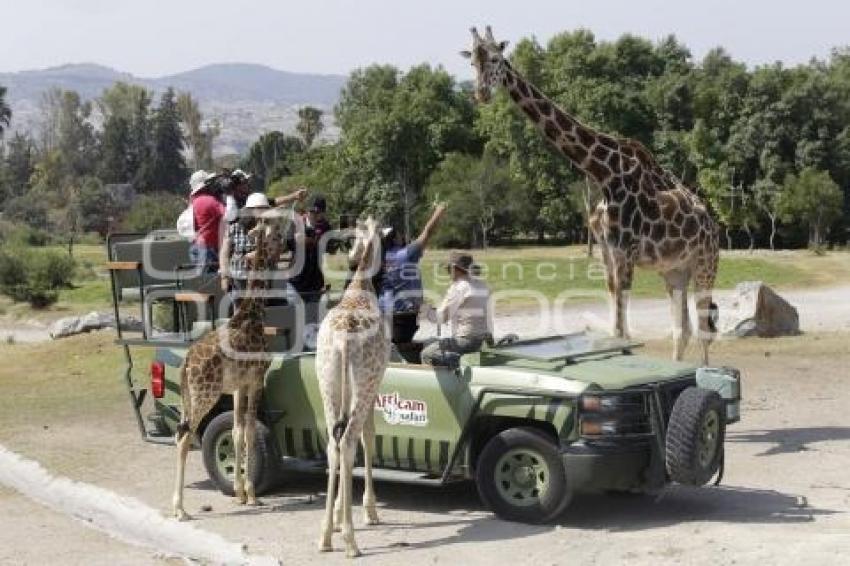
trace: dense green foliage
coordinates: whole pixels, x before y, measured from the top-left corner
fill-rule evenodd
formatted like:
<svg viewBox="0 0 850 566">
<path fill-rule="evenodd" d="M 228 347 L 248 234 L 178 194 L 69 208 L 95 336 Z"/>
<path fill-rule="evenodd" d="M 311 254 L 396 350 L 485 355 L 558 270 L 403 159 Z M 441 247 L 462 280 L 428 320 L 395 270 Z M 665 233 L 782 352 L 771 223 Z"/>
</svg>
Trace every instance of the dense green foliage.
<svg viewBox="0 0 850 566">
<path fill-rule="evenodd" d="M 587 30 L 557 34 L 544 46 L 532 39 L 520 40 L 510 57 L 514 67 L 567 111 L 601 131 L 640 140 L 654 152 L 661 163 L 707 200 L 724 226 L 728 247 L 766 245 L 799 246 L 811 241 L 840 242 L 846 241 L 850 178 L 850 51 L 836 50 L 830 59 L 790 68 L 777 64 L 750 70 L 719 48 L 697 61 L 672 35 L 656 44 L 628 34 L 613 42 L 599 41 Z M 488 105 L 473 107 L 465 85 L 457 83 L 442 70 L 420 65 L 404 73 L 393 67 L 376 65 L 353 72 L 334 113 L 342 136 L 332 149 L 323 146 L 287 163 L 292 175 L 275 181 L 280 190 L 304 183 L 328 194 L 330 202 L 350 214 L 369 209 L 413 232 L 412 220 L 421 219 L 435 196 L 450 199 L 450 217 L 463 218 L 465 236 L 459 239 L 459 227 L 442 236 L 444 243 L 484 244 L 480 226 L 481 207 L 474 179 L 482 167 L 506 168 L 511 184 L 486 189 L 488 204 L 496 210 L 491 236 L 497 240 L 520 237 L 583 239 L 588 197 L 597 199 L 581 173 L 555 152 L 506 95 L 500 94 Z M 831 214 L 809 212 L 802 204 L 788 205 L 786 178 L 808 169 L 819 173 L 808 180 L 822 185 L 805 191 L 811 197 L 826 191 Z M 829 188 L 828 177 L 838 184 L 839 195 Z"/>
<path fill-rule="evenodd" d="M 556 34 L 545 45 L 532 38 L 521 39 L 510 55 L 512 66 L 568 112 L 598 130 L 639 140 L 653 151 L 661 163 L 705 198 L 725 230 L 724 246 L 733 247 L 821 245 L 846 242 L 850 208 L 850 49 L 836 49 L 829 59 L 788 68 L 778 64 L 749 69 L 718 47 L 698 61 L 673 35 L 655 43 L 628 34 L 614 41 L 599 41 L 587 29 Z M 318 143 L 323 114 L 315 108 L 301 107 L 295 136 L 273 131 L 262 135 L 237 164 L 255 174 L 256 188 L 278 194 L 303 185 L 328 197 L 331 215 L 345 220 L 368 210 L 413 235 L 437 198 L 449 201 L 450 209 L 439 244 L 480 246 L 499 241 L 556 238 L 583 242 L 587 215 L 598 196 L 596 188 L 556 152 L 504 94 L 498 93 L 489 105 L 475 106 L 468 84 L 460 84 L 442 68 L 422 64 L 405 71 L 386 65 L 374 65 L 352 72 L 333 114 L 341 135 L 336 142 Z M 43 96 L 44 125 L 37 139 L 15 134 L 0 144 L 0 209 L 6 219 L 69 234 L 110 229 L 109 216 L 135 228 L 163 225 L 168 210 L 180 210 L 177 201 L 141 200 L 133 211 L 113 198 L 108 185 L 131 182 L 140 194 L 168 193 L 184 195 L 189 168 L 213 166 L 211 150 L 218 127 L 204 122 L 196 100 L 188 93 L 165 92 L 154 108 L 151 93 L 140 87 L 118 83 L 93 102 L 82 101 L 75 93 L 53 89 Z M 12 114 L 0 89 L 0 135 Z M 92 119 L 95 104 L 103 121 Z"/>
<path fill-rule="evenodd" d="M 75 267 L 75 260 L 68 255 L 57 251 L 29 248 L 17 248 L 5 245 L 0 251 L 0 291 L 14 300 L 29 302 L 33 307 L 40 308 L 48 306 L 57 300 L 59 290 L 70 286 Z"/>
</svg>

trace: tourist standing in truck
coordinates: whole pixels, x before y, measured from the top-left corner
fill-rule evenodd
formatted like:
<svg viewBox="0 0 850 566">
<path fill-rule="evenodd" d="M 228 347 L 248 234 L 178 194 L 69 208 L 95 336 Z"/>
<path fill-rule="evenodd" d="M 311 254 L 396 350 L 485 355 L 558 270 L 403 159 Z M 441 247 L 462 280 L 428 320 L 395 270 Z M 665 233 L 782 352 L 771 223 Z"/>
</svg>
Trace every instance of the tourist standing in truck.
<svg viewBox="0 0 850 566">
<path fill-rule="evenodd" d="M 411 343 L 418 329 L 418 315 L 423 302 L 423 287 L 419 262 L 446 208 L 445 203 L 440 203 L 436 207 L 419 236 L 409 244 L 398 228 L 388 228 L 384 231 L 382 244 L 384 252 L 384 266 L 379 299 L 379 305 L 385 314 L 392 317 L 392 342 L 399 344 Z"/>
<path fill-rule="evenodd" d="M 222 221 L 225 213 L 225 206 L 212 182 L 217 176 L 202 169 L 194 172 L 190 178 L 190 206 L 187 211 L 192 221 L 191 231 L 193 238 L 189 251 L 191 263 L 202 268 L 206 271 L 212 271 L 217 264 L 220 246 Z"/>
</svg>

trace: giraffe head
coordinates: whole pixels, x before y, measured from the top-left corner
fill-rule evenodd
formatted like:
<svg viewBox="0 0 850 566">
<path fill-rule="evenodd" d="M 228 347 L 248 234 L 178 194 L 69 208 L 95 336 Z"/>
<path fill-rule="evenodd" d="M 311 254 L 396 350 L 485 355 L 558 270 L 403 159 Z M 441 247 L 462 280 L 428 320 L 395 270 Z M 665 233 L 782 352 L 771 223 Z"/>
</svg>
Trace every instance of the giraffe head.
<svg viewBox="0 0 850 566">
<path fill-rule="evenodd" d="M 380 223 L 370 216 L 364 221 L 358 221 L 355 231 L 355 239 L 349 254 L 349 264 L 356 267 L 355 277 L 370 277 L 376 273 L 380 266 L 381 259 L 380 254 L 380 241 L 379 237 Z"/>
<path fill-rule="evenodd" d="M 270 215 L 260 214 L 257 218 L 256 224 L 248 231 L 247 236 L 253 240 L 255 245 L 255 251 L 248 253 L 245 257 L 247 262 L 250 266 L 253 277 L 249 277 L 249 288 L 253 289 L 257 288 L 260 289 L 265 288 L 266 283 L 263 277 L 259 273 L 267 269 L 268 258 L 274 250 L 270 249 L 274 246 L 274 226 Z"/>
<path fill-rule="evenodd" d="M 481 103 L 487 103 L 490 99 L 493 88 L 499 85 L 503 80 L 506 73 L 504 51 L 508 43 L 507 41 L 495 42 L 490 26 L 486 26 L 485 37 L 481 37 L 475 27 L 471 28 L 473 42 L 471 51 L 462 51 L 461 56 L 470 59 L 476 73 L 475 100 Z"/>
</svg>

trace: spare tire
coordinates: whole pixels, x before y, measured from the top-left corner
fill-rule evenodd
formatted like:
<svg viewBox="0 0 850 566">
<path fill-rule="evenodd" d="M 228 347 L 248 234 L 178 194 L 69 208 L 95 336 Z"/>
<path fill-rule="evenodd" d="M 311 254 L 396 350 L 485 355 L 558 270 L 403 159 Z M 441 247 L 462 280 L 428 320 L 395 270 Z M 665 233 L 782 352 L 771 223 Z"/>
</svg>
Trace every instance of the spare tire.
<svg viewBox="0 0 850 566">
<path fill-rule="evenodd" d="M 725 434 L 725 404 L 717 392 L 690 386 L 681 393 L 675 403 L 668 423 L 666 443 L 666 466 L 670 478 L 677 483 L 693 486 L 701 486 L 707 483 L 717 472 L 723 457 L 723 446 Z"/>
</svg>

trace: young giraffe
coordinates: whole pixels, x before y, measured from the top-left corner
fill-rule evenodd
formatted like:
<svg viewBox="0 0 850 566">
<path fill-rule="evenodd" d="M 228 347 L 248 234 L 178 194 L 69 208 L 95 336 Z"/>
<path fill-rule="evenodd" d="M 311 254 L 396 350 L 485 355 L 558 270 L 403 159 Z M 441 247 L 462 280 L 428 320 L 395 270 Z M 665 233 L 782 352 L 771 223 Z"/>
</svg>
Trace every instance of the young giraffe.
<svg viewBox="0 0 850 566">
<path fill-rule="evenodd" d="M 358 230 L 351 257 L 358 261 L 355 273 L 339 304 L 329 311 L 321 324 L 317 340 L 316 367 L 324 409 L 328 435 L 328 484 L 325 516 L 321 525 L 320 551 L 332 551 L 331 537 L 334 526 L 334 492 L 339 467 L 339 498 L 337 502 L 337 525 L 341 527 L 348 557 L 360 556 L 355 540 L 352 519 L 352 474 L 358 441 L 362 438 L 364 450 L 365 482 L 363 501 L 367 524 L 378 524 L 371 468 L 375 438 L 374 415 L 375 399 L 389 359 L 390 344 L 371 281 L 379 261 L 378 224 L 370 217 Z"/>
<path fill-rule="evenodd" d="M 627 336 L 626 308 L 635 265 L 655 268 L 665 280 L 674 322 L 674 359 L 681 359 L 690 336 L 691 329 L 688 312 L 687 291 L 690 279 L 694 280 L 703 364 L 708 364 L 708 349 L 714 337 L 717 309 L 711 295 L 718 267 L 719 233 L 718 226 L 701 200 L 672 174 L 661 167 L 649 151 L 637 141 L 617 138 L 593 130 L 565 112 L 513 69 L 502 53 L 508 42 L 496 42 L 488 25 L 483 39 L 475 28 L 471 29 L 473 37 L 472 51 L 464 51 L 461 55 L 471 59 L 477 75 L 475 95 L 478 102 L 488 103 L 493 87 L 503 86 L 512 100 L 540 130 L 548 141 L 575 166 L 595 181 L 602 190 L 603 198 L 588 223 L 600 246 L 607 276 L 607 285 L 612 304 L 613 334 L 622 337 Z"/>
<path fill-rule="evenodd" d="M 266 283 L 259 275 L 277 244 L 272 226 L 263 217 L 247 235 L 255 240 L 256 248 L 251 263 L 246 295 L 239 301 L 235 312 L 226 325 L 208 333 L 190 346 L 181 369 L 182 419 L 177 429 L 178 470 L 173 500 L 173 511 L 176 518 L 183 520 L 190 518 L 183 507 L 183 488 L 186 457 L 197 428 L 202 420 L 223 394 L 233 394 L 234 423 L 232 432 L 235 448 L 234 491 L 239 504 L 257 504 L 252 478 L 255 464 L 256 413 L 265 374 L 270 363 L 266 352 L 267 346 L 264 334 L 264 300 L 258 290 L 264 289 Z M 242 473 L 243 452 L 245 456 L 245 474 Z"/>
</svg>

